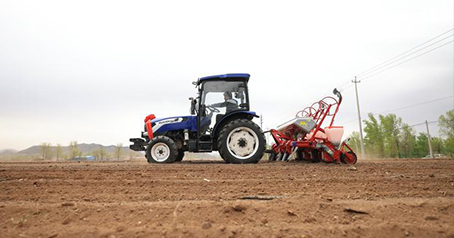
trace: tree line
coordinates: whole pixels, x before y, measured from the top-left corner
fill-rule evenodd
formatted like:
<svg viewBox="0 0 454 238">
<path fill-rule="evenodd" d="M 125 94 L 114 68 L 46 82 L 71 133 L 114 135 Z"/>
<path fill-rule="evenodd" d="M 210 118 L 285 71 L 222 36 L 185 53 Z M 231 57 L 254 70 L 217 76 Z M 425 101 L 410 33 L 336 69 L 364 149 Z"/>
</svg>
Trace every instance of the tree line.
<svg viewBox="0 0 454 238">
<path fill-rule="evenodd" d="M 44 142 L 40 144 L 40 155 L 42 159 L 51 159 L 62 160 L 73 159 L 84 156 L 94 156 L 98 160 L 118 159 L 123 158 L 129 155 L 130 159 L 138 154 L 131 152 L 128 155 L 123 149 L 123 143 L 115 144 L 113 153 L 108 153 L 103 146 L 100 146 L 99 149 L 91 151 L 87 153 L 84 153 L 78 149 L 77 141 L 71 141 L 66 152 L 63 148 L 61 144 L 57 144 L 54 148 L 50 143 Z"/>
<path fill-rule="evenodd" d="M 370 112 L 367 119 L 363 121 L 365 125 L 364 130 L 364 146 L 367 157 L 390 158 L 407 158 L 424 157 L 430 154 L 428 140 L 429 142 L 428 134 L 421 132 L 417 134 L 413 127 L 402 121 L 402 119 L 394 114 L 380 115 L 377 117 Z M 450 110 L 445 115 L 441 115 L 438 120 L 438 124 L 440 129 L 440 137 L 435 137 L 431 136 L 431 145 L 434 154 L 441 154 L 452 157 L 454 156 L 454 110 Z M 357 154 L 360 154 L 360 136 L 359 132 L 353 132 L 350 137 L 348 144 L 355 150 Z"/>
</svg>

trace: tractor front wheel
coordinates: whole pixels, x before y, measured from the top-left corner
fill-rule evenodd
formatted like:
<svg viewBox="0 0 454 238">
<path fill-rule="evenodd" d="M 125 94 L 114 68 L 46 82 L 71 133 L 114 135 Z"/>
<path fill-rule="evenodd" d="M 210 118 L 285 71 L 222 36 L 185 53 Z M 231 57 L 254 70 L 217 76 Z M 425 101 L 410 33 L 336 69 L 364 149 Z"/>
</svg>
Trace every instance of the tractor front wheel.
<svg viewBox="0 0 454 238">
<path fill-rule="evenodd" d="M 175 160 L 175 162 L 181 162 L 183 160 L 184 156 L 184 150 L 178 150 L 178 154 Z"/>
<path fill-rule="evenodd" d="M 221 156 L 227 163 L 241 164 L 246 163 L 255 163 L 259 162 L 263 155 L 265 150 L 265 138 L 259 126 L 258 126 L 252 121 L 244 119 L 238 119 L 232 121 L 225 125 L 219 134 L 218 140 L 218 149 Z"/>
<path fill-rule="evenodd" d="M 178 154 L 178 150 L 176 145 L 174 141 L 170 138 L 166 136 L 157 136 L 150 141 L 147 147 L 146 154 L 147 161 L 150 163 L 170 163 L 174 162 L 177 158 Z"/>
</svg>

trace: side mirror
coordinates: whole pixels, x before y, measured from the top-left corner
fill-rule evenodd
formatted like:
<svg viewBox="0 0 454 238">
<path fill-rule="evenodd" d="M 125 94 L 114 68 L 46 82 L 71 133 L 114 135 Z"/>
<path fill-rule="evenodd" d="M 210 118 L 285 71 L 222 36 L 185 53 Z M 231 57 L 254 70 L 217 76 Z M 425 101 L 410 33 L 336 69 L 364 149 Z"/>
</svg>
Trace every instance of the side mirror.
<svg viewBox="0 0 454 238">
<path fill-rule="evenodd" d="M 194 98 L 190 97 L 189 99 L 191 102 L 190 113 L 191 115 L 195 115 L 195 108 L 196 100 Z"/>
</svg>

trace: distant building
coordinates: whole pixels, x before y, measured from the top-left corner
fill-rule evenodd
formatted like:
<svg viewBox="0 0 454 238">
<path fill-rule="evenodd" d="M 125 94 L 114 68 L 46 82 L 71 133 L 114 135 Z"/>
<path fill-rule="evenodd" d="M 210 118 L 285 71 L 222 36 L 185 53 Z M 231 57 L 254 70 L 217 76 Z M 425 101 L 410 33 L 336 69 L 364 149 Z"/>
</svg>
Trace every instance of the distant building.
<svg viewBox="0 0 454 238">
<path fill-rule="evenodd" d="M 97 160 L 95 156 L 78 156 L 73 158 L 69 159 L 71 160 L 78 161 L 93 161 Z"/>
</svg>

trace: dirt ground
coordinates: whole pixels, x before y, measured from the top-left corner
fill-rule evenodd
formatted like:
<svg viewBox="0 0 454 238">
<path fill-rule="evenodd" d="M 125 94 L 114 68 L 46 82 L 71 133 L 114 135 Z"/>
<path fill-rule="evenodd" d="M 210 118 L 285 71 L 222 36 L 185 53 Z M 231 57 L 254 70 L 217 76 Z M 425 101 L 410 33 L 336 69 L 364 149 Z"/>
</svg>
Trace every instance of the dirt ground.
<svg viewBox="0 0 454 238">
<path fill-rule="evenodd" d="M 0 237 L 256 237 L 454 237 L 454 160 L 402 159 L 398 160 L 372 160 L 360 161 L 354 166 L 318 163 L 284 162 L 269 163 L 264 162 L 254 165 L 231 165 L 216 161 L 189 161 L 176 164 L 156 165 L 143 162 L 124 162 L 0 163 Z"/>
</svg>

